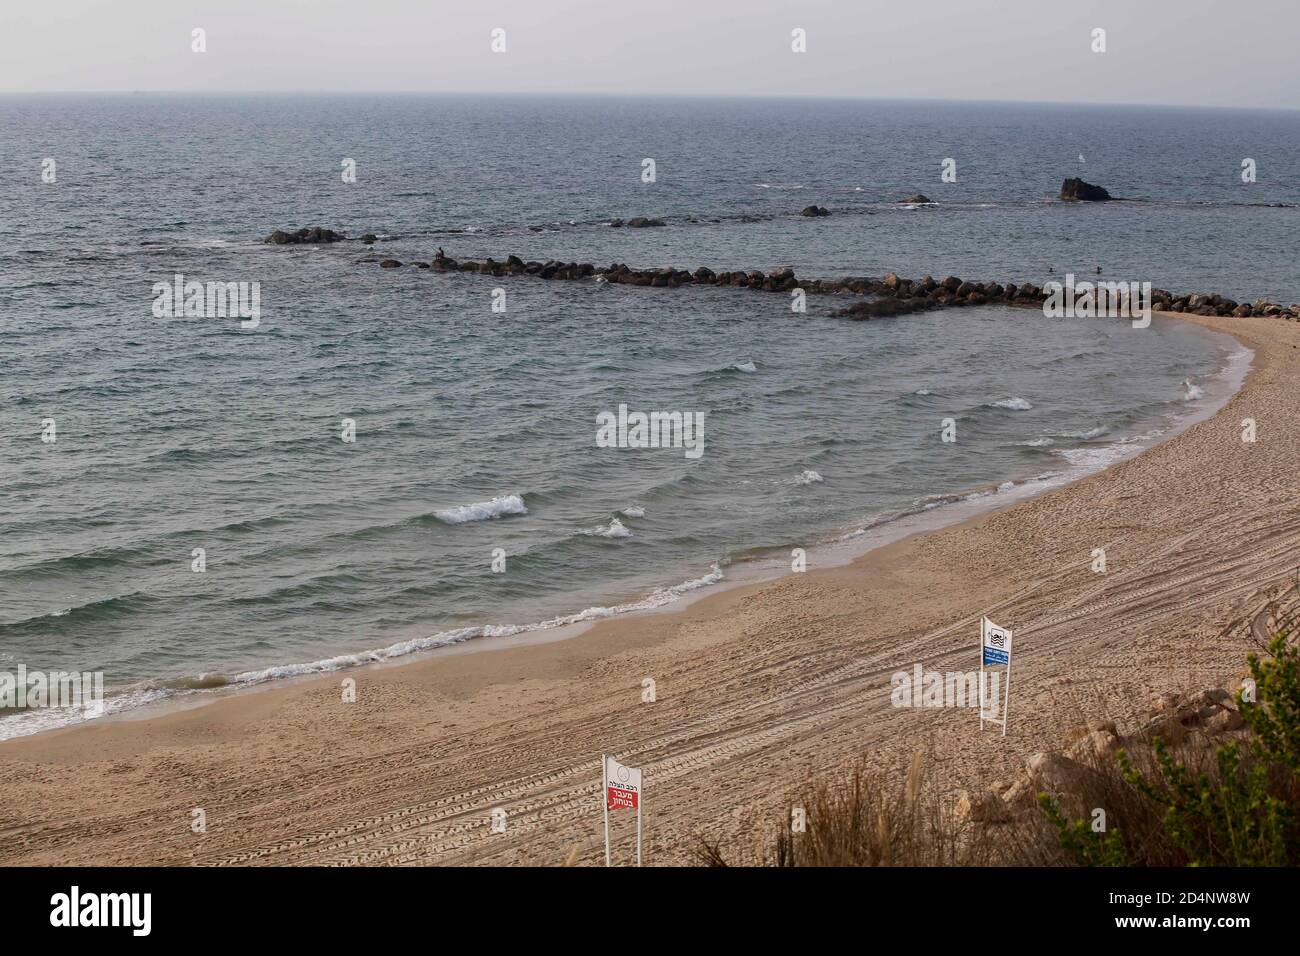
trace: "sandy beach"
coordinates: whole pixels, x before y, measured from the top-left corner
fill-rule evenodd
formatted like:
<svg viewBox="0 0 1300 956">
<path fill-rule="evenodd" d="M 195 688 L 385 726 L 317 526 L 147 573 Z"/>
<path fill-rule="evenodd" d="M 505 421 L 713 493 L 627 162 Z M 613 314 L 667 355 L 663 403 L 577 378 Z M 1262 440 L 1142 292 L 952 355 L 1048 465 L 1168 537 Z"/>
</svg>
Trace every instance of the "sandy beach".
<svg viewBox="0 0 1300 956">
<path fill-rule="evenodd" d="M 886 771 L 905 766 L 917 748 L 927 750 L 927 785 L 948 791 L 1008 776 L 1033 752 L 1056 746 L 1067 729 L 1095 716 L 1132 724 L 1159 692 L 1228 684 L 1242 671 L 1249 643 L 1221 629 L 1297 568 L 1300 554 L 1300 325 L 1275 318 L 1181 318 L 1231 335 L 1256 353 L 1246 385 L 1216 416 L 1092 478 L 966 522 L 885 546 L 845 565 L 713 593 L 677 611 L 609 620 L 567 640 L 437 656 L 226 696 L 160 715 L 108 720 L 0 743 L 0 864 L 551 865 L 604 861 L 598 762 L 608 752 L 645 774 L 645 863 L 690 864 L 698 835 L 737 844 L 747 810 L 780 818 L 787 798 L 815 775 L 832 773 L 860 755 Z M 1017 653 L 1009 734 L 981 729 L 973 710 L 891 708 L 890 677 L 898 670 L 973 668 L 981 614 L 1015 630 Z M 618 819 L 616 860 L 627 861 L 632 848 L 630 820 Z M 508 814 L 505 833 L 491 832 L 492 809 Z M 1094 548 L 1105 548 L 1107 573 L 1091 570 Z M 343 702 L 340 683 L 355 678 L 357 702 Z M 1242 420 L 1256 421 L 1257 441 L 1242 441 Z M 655 702 L 641 701 L 646 677 L 655 680 Z M 195 810 L 203 810 L 206 832 L 191 829 Z"/>
</svg>

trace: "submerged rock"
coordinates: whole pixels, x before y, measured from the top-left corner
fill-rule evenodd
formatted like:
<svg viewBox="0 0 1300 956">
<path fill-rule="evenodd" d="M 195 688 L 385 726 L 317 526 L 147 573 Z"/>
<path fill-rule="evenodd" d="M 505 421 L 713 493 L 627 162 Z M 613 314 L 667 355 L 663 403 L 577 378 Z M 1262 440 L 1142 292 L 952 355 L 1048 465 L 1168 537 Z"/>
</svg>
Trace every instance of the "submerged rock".
<svg viewBox="0 0 1300 956">
<path fill-rule="evenodd" d="M 1079 178 L 1068 178 L 1063 183 L 1059 198 L 1063 201 L 1106 201 L 1113 198 L 1105 188 L 1088 183 Z"/>
<path fill-rule="evenodd" d="M 659 219 L 643 217 L 634 217 L 627 220 L 625 226 L 632 228 L 657 227 L 665 226 L 666 224 L 663 220 Z"/>
<path fill-rule="evenodd" d="M 929 204 L 933 202 L 923 194 L 918 193 L 909 198 L 898 201 L 903 204 Z"/>
<path fill-rule="evenodd" d="M 806 207 L 802 210 L 801 215 L 805 217 L 825 217 L 831 214 L 829 210 L 825 207 L 820 207 L 815 205 L 811 205 Z"/>
</svg>

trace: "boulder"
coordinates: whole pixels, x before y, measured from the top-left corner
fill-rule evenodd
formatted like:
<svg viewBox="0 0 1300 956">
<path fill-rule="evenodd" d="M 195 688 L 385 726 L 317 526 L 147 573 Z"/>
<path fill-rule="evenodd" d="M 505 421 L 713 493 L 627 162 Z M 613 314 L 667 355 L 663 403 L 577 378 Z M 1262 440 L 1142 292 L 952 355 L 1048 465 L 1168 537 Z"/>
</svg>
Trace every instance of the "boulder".
<svg viewBox="0 0 1300 956">
<path fill-rule="evenodd" d="M 1179 745 L 1185 741 L 1187 734 L 1186 728 L 1173 714 L 1167 714 L 1157 718 L 1136 734 L 1137 739 L 1149 743 L 1153 742 L 1156 737 L 1160 737 L 1169 745 Z"/>
<path fill-rule="evenodd" d="M 309 228 L 305 227 L 294 232 L 287 232 L 280 230 L 275 231 L 263 240 L 266 244 L 319 244 L 336 242 L 347 238 L 343 234 L 317 226 Z"/>
<path fill-rule="evenodd" d="M 661 219 L 642 217 L 634 217 L 627 220 L 625 226 L 632 228 L 661 227 L 667 224 Z"/>
<path fill-rule="evenodd" d="M 1063 183 L 1059 198 L 1063 201 L 1106 201 L 1113 198 L 1105 188 L 1088 183 L 1079 178 L 1068 178 Z"/>
<path fill-rule="evenodd" d="M 380 268 L 395 268 L 400 267 L 402 263 L 400 261 L 393 259 L 385 259 L 380 262 Z"/>
<path fill-rule="evenodd" d="M 1061 754 L 1056 753 L 1038 752 L 1027 758 L 1026 763 L 1032 794 L 1047 793 L 1068 816 L 1077 819 L 1084 819 L 1086 812 L 1081 794 L 1097 779 L 1097 772 L 1086 766 Z"/>
<path fill-rule="evenodd" d="M 963 823 L 998 823 L 1010 819 L 1010 811 L 1000 795 L 992 790 L 985 790 L 974 793 L 963 789 L 959 794 L 953 810 L 956 821 Z"/>
<path fill-rule="evenodd" d="M 1240 728 L 1243 724 L 1243 719 L 1238 711 L 1234 709 L 1223 708 L 1204 722 L 1207 731 L 1215 734 L 1229 732 Z"/>
<path fill-rule="evenodd" d="M 1115 733 L 1105 730 L 1094 730 L 1075 741 L 1066 748 L 1066 755 L 1070 757 L 1085 763 L 1106 757 L 1120 746 L 1119 738 Z"/>
<path fill-rule="evenodd" d="M 918 193 L 909 198 L 898 201 L 904 204 L 929 204 L 933 201 L 923 194 Z"/>
<path fill-rule="evenodd" d="M 811 205 L 806 207 L 802 210 L 801 215 L 805 217 L 824 217 L 830 215 L 830 211 L 825 207 L 820 207 L 815 205 Z"/>
</svg>

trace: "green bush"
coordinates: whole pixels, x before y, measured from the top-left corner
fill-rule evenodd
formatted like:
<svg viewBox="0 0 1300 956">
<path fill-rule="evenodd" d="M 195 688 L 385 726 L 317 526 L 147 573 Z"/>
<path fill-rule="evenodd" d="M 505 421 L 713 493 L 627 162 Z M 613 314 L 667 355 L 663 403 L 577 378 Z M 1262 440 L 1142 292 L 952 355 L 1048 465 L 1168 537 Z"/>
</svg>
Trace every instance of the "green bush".
<svg viewBox="0 0 1300 956">
<path fill-rule="evenodd" d="M 1160 737 L 1154 740 L 1156 772 L 1147 774 L 1136 768 L 1123 748 L 1115 754 L 1124 779 L 1136 794 L 1158 811 L 1164 834 L 1182 853 L 1188 866 L 1290 866 L 1300 864 L 1300 665 L 1300 650 L 1283 631 L 1270 642 L 1268 658 L 1248 657 L 1255 693 L 1238 692 L 1237 706 L 1250 733 L 1245 747 L 1235 741 L 1218 746 L 1212 769 L 1195 771 L 1173 757 Z M 1062 848 L 1071 861 L 1086 866 L 1128 865 L 1133 856 L 1119 829 L 1103 837 L 1081 821 L 1069 822 L 1046 795 L 1040 795 L 1039 804 L 1055 827 Z"/>
</svg>

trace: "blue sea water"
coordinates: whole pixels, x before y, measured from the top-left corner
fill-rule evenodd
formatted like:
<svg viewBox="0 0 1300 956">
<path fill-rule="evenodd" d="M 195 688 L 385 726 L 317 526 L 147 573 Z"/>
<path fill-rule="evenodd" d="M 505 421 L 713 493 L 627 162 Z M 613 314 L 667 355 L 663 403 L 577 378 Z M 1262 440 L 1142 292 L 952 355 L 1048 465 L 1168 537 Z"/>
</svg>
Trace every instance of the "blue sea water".
<svg viewBox="0 0 1300 956">
<path fill-rule="evenodd" d="M 860 323 L 829 317 L 832 301 L 811 296 L 807 315 L 792 314 L 786 297 L 719 288 L 658 289 L 381 268 L 360 259 L 496 256 L 724 269 L 794 266 L 800 276 L 927 274 L 1041 283 L 1070 271 L 1249 299 L 1300 300 L 1300 117 L 1283 113 L 932 103 L 516 97 L 512 96 L 0 96 L 0 337 L 0 666 L 104 671 L 108 687 L 135 702 L 192 685 L 300 672 L 614 607 L 662 603 L 723 577 L 745 556 L 837 539 L 867 525 L 1011 482 L 1052 481 L 1103 465 L 1128 443 L 1173 429 L 1227 362 L 1229 346 L 1181 323 L 1046 319 L 1037 311 L 992 306 Z M 644 411 L 704 412 L 704 451 L 597 448 L 596 416 L 621 404 Z M 187 279 L 260 283 L 261 325 L 246 331 L 236 319 L 156 318 L 153 283 Z M 259 241 L 274 229 L 316 225 L 382 237 L 376 246 L 273 247 Z M 1079 175 L 1127 201 L 1098 205 L 1055 202 L 1062 178 Z M 609 217 L 660 216 L 665 228 L 610 229 Z M 959 441 L 940 442 L 942 419 L 956 419 Z M 918 208 L 897 201 L 920 190 L 937 204 Z M 956 159 L 957 183 L 940 182 L 942 160 Z M 798 216 L 809 203 L 830 207 L 829 219 Z M 1240 181 L 1245 157 L 1257 161 L 1258 182 Z M 494 288 L 506 288 L 507 312 L 492 312 Z M 0 737 L 15 733 L 26 715 L 0 721 Z M 657 181 L 642 182 L 642 159 L 655 159 Z M 342 419 L 356 421 L 356 442 L 341 441 Z M 342 160 L 356 160 L 357 182 L 342 181 Z M 45 158 L 56 160 L 56 182 L 40 179 Z M 46 419 L 56 421 L 57 441 L 40 440 Z"/>
</svg>

